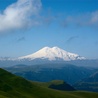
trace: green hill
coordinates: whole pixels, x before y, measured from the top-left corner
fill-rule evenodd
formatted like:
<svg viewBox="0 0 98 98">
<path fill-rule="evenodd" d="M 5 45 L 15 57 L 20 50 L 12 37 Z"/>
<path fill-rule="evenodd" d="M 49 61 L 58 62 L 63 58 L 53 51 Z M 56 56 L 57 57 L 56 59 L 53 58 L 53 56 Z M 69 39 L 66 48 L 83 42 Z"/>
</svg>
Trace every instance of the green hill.
<svg viewBox="0 0 98 98">
<path fill-rule="evenodd" d="M 71 86 L 62 80 L 52 80 L 54 81 L 46 82 L 35 82 L 35 84 L 38 84 L 36 85 L 47 87 L 53 89 L 65 91 L 75 91 L 75 89 Z"/>
<path fill-rule="evenodd" d="M 27 80 L 25 80 L 25 79 L 14 75 L 2 69 L 0 69 L 0 98 L 97 98 L 98 96 L 98 94 L 96 93 L 87 92 L 71 91 L 72 92 L 65 91 L 61 91 L 52 89 L 47 87 L 48 86 L 40 85 L 36 85 L 39 84 L 35 82 L 31 82 Z"/>
</svg>

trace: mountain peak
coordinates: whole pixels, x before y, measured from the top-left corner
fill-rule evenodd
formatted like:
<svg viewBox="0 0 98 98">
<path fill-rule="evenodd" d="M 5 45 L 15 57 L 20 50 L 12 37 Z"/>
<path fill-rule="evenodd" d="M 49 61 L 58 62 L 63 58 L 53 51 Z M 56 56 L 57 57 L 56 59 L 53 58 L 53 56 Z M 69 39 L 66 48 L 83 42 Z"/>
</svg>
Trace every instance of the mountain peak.
<svg viewBox="0 0 98 98">
<path fill-rule="evenodd" d="M 62 49 L 56 46 L 51 48 L 53 49 L 51 50 L 62 50 Z"/>
<path fill-rule="evenodd" d="M 61 49 L 59 47 L 55 46 L 53 47 L 51 48 L 53 49 Z"/>
<path fill-rule="evenodd" d="M 47 47 L 41 48 L 46 50 L 49 49 L 60 49 L 60 48 L 56 46 L 52 47 L 51 47 L 45 46 Z"/>
<path fill-rule="evenodd" d="M 47 46 L 43 48 L 41 49 L 49 49 L 51 48 Z"/>
<path fill-rule="evenodd" d="M 26 56 L 20 57 L 20 59 L 32 59 L 30 60 L 37 59 L 47 59 L 51 61 L 54 60 L 58 60 L 56 59 L 67 61 L 74 60 L 78 60 L 85 59 L 85 58 L 73 53 L 68 52 L 56 46 L 51 48 L 49 47 L 45 47 L 34 53 Z"/>
</svg>

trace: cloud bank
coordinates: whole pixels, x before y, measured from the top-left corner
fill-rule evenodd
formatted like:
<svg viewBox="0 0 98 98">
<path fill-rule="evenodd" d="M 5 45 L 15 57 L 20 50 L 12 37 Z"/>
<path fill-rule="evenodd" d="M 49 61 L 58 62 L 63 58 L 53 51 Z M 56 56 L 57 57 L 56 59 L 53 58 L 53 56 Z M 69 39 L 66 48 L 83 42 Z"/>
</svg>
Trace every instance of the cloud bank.
<svg viewBox="0 0 98 98">
<path fill-rule="evenodd" d="M 10 5 L 1 13 L 0 14 L 0 32 L 5 32 L 10 30 L 21 29 L 27 27 L 31 25 L 35 25 L 39 22 L 36 21 L 37 14 L 38 15 L 42 5 L 41 6 L 41 1 L 39 0 L 16 0 L 18 1 Z"/>
<path fill-rule="evenodd" d="M 66 18 L 62 20 L 61 24 L 63 27 L 72 26 L 79 26 L 77 27 L 81 26 L 79 27 L 83 26 L 96 27 L 98 27 L 98 10 L 96 10 L 96 11 L 88 13 L 84 13 L 86 14 L 82 13 L 81 15 L 69 16 L 66 17 Z"/>
<path fill-rule="evenodd" d="M 63 18 L 61 17 L 63 16 L 59 16 L 55 18 L 55 16 L 50 13 L 43 13 L 46 15 L 43 17 L 39 15 L 39 14 L 42 7 L 41 0 L 16 0 L 18 1 L 8 6 L 4 11 L 0 13 L 0 33 L 5 32 L 7 32 L 11 30 L 18 30 L 27 28 L 32 26 L 39 25 L 41 23 L 43 25 L 47 25 L 45 24 L 51 25 L 51 23 L 55 23 L 60 25 L 65 28 L 69 26 L 83 26 L 98 27 L 98 10 L 97 10 L 93 12 L 87 13 L 83 13 L 80 15 L 68 15 Z"/>
</svg>

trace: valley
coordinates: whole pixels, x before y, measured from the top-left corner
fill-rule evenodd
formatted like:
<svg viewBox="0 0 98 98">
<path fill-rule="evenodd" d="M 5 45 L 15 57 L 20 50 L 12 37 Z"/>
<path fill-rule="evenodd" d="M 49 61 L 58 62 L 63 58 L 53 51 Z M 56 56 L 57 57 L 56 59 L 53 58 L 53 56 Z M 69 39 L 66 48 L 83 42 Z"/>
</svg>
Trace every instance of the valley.
<svg viewBox="0 0 98 98">
<path fill-rule="evenodd" d="M 25 80 L 25 79 L 12 74 L 2 69 L 0 69 L 0 98 L 43 98 L 43 97 L 47 98 L 45 97 L 50 98 L 52 97 L 57 98 L 66 98 L 64 97 L 71 98 L 94 98 L 98 97 L 98 93 L 87 92 L 79 91 L 69 91 L 71 92 L 66 91 L 56 90 L 48 88 L 48 86 L 44 86 L 48 84 L 45 84 L 41 83 Z M 55 81 L 53 82 L 47 83 L 51 85 L 52 84 L 58 85 L 63 83 L 59 81 Z M 67 85 L 66 83 L 66 85 L 65 88 Z"/>
</svg>

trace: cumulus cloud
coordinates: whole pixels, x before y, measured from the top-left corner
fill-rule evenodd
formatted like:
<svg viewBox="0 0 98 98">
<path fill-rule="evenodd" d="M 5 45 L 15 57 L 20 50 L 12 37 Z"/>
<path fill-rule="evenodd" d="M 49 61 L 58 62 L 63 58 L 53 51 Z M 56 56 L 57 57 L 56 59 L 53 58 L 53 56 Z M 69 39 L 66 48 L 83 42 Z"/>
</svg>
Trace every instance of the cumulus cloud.
<svg viewBox="0 0 98 98">
<path fill-rule="evenodd" d="M 10 5 L 1 13 L 0 14 L 0 32 L 5 32 L 9 30 L 19 29 L 27 27 L 31 25 L 35 25 L 39 23 L 38 22 L 36 19 L 37 14 L 38 15 L 41 8 L 41 1 L 39 0 L 16 0 L 18 1 Z"/>
</svg>

